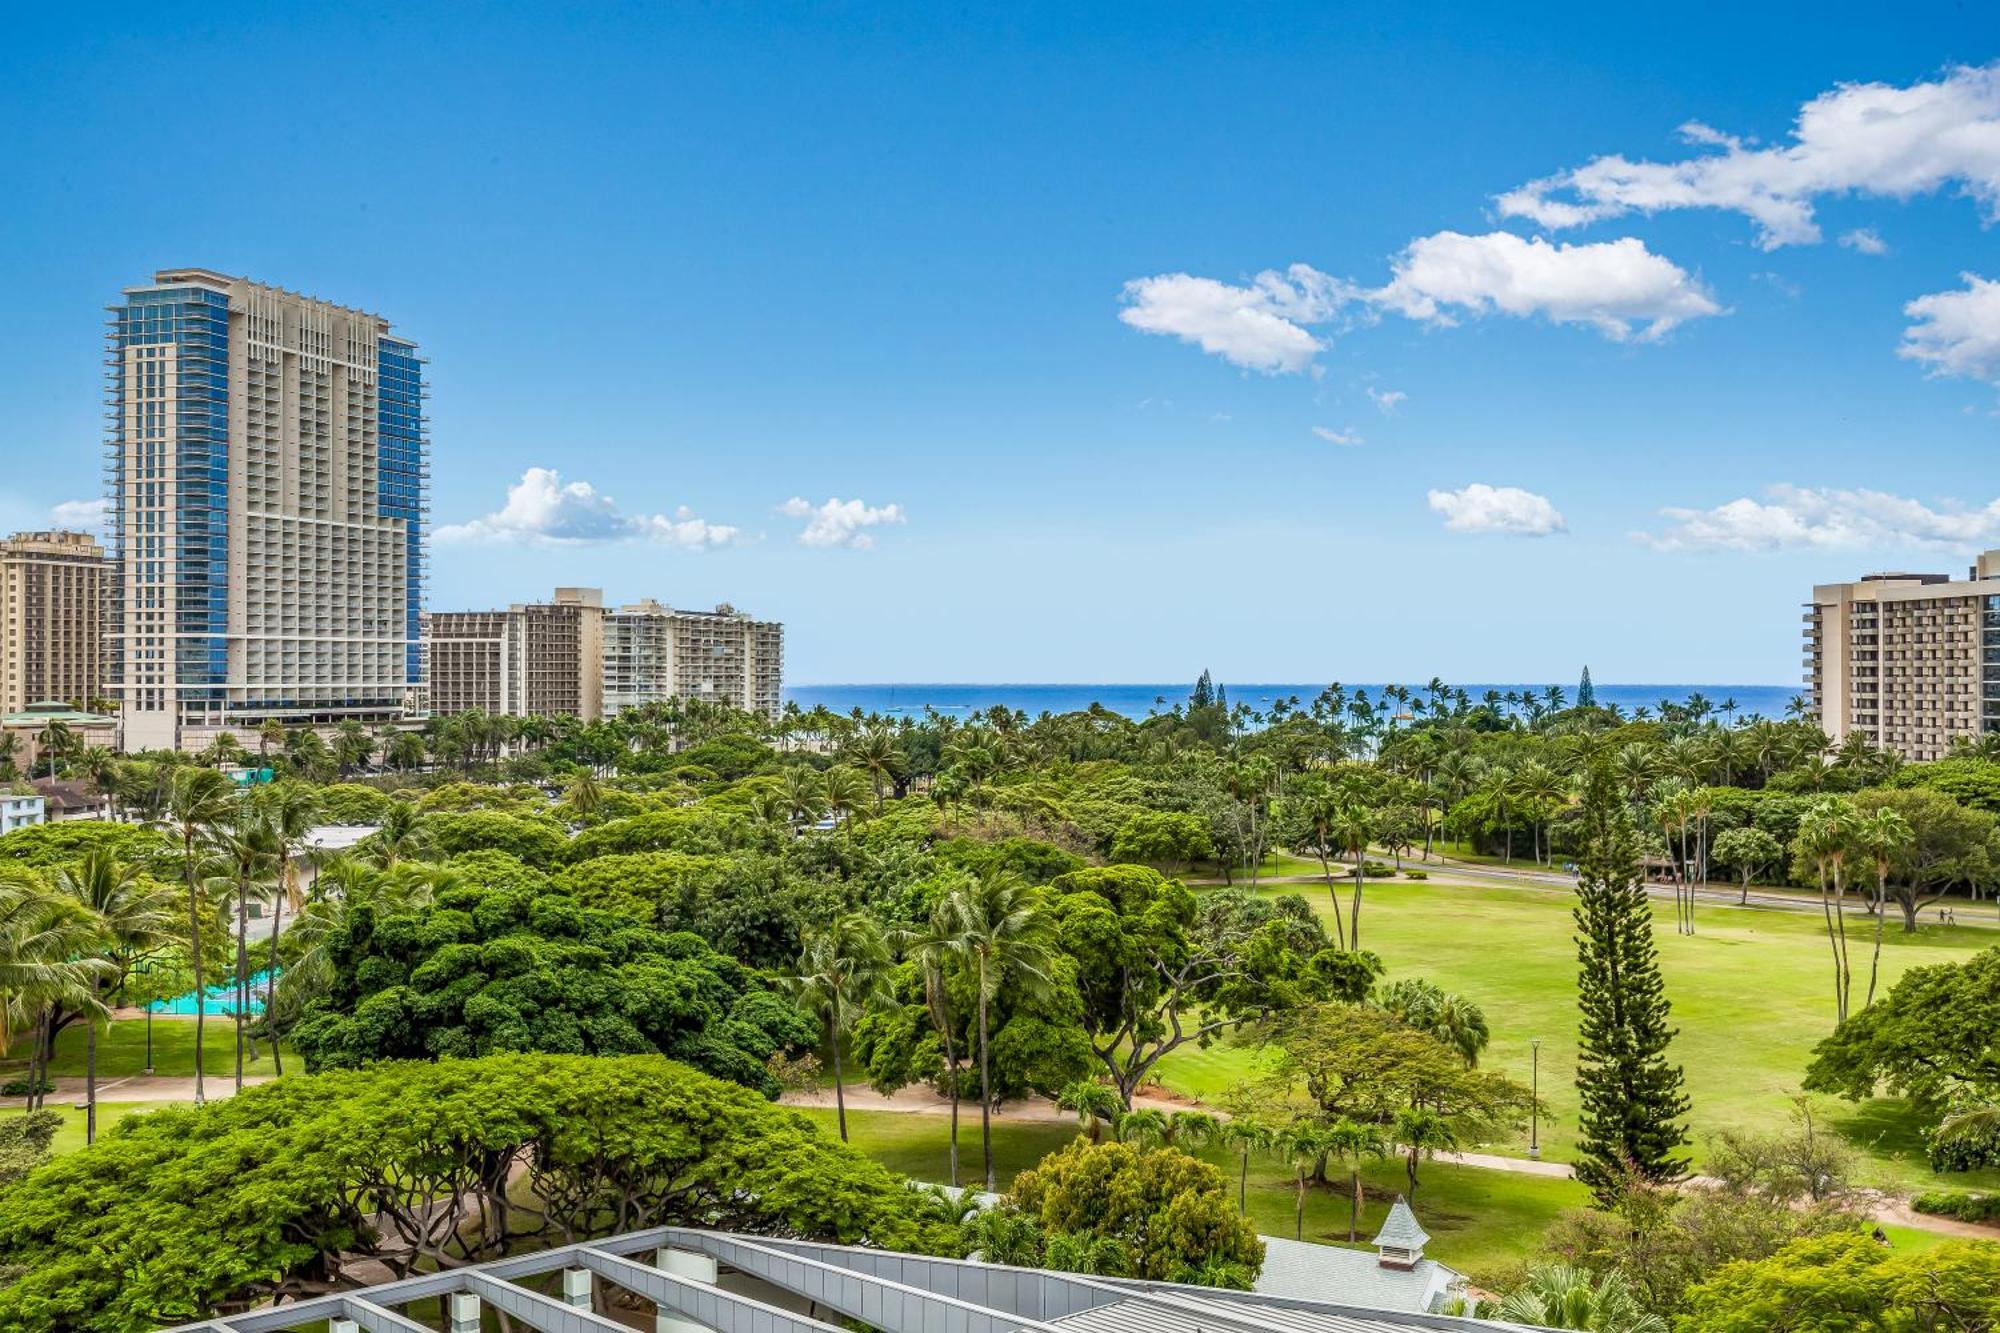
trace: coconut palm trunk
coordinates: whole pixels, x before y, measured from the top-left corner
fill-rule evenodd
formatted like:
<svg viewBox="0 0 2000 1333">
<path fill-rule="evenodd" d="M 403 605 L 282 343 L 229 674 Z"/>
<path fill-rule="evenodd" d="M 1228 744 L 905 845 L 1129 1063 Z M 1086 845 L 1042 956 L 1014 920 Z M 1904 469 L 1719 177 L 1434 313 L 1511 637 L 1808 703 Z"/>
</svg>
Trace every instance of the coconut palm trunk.
<svg viewBox="0 0 2000 1333">
<path fill-rule="evenodd" d="M 990 1123 L 991 1109 L 989 1044 L 989 1004 L 987 986 L 986 960 L 982 954 L 979 969 L 979 1004 L 978 1027 L 981 1100 L 981 1124 L 985 1187 L 989 1193 L 996 1189 L 996 1178 L 993 1155 Z"/>
</svg>

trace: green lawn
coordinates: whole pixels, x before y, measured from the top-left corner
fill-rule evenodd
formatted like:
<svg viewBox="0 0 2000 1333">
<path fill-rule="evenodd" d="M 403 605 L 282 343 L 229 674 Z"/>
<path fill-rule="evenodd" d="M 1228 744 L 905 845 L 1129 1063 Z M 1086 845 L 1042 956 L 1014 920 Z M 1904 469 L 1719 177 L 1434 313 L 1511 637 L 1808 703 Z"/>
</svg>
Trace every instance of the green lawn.
<svg viewBox="0 0 2000 1333">
<path fill-rule="evenodd" d="M 1571 1181 L 1425 1162 L 1420 1168 L 1418 1205 L 1424 1225 L 1435 1237 L 1429 1253 L 1475 1275 L 1499 1273 L 1527 1258 L 1559 1211 L 1583 1204 L 1587 1192 Z M 940 1115 L 863 1111 L 849 1113 L 850 1142 L 857 1149 L 912 1178 L 946 1184 L 948 1122 Z M 1068 1125 L 1011 1122 L 995 1125 L 996 1173 L 1004 1190 L 1015 1174 L 1071 1141 L 1078 1131 Z M 1286 1168 L 1273 1158 L 1253 1158 L 1248 1195 L 1249 1211 L 1260 1232 L 1288 1237 L 1293 1234 L 1294 1183 Z M 1371 1163 L 1363 1173 L 1365 1197 L 1361 1229 L 1364 1243 L 1379 1228 L 1394 1197 L 1407 1187 L 1401 1160 Z M 1308 1190 L 1305 1235 L 1308 1240 L 1345 1243 L 1349 1206 L 1346 1191 Z M 977 1185 L 981 1167 L 977 1116 L 967 1118 L 961 1129 L 962 1182 Z M 1219 1148 L 1199 1153 L 1225 1170 L 1234 1196 L 1237 1159 Z M 801 1108 L 831 1134 L 835 1115 L 831 1109 Z"/>
<path fill-rule="evenodd" d="M 1679 1035 L 1672 1049 L 1687 1071 L 1698 1154 L 1704 1137 L 1726 1126 L 1767 1129 L 1785 1125 L 1813 1046 L 1833 1028 L 1829 956 L 1820 920 L 1812 915 L 1703 904 L 1692 939 L 1674 933 L 1671 910 L 1656 915 L 1656 934 Z M 1485 1063 L 1529 1082 L 1532 1038 L 1541 1037 L 1540 1091 L 1552 1114 L 1541 1126 L 1545 1153 L 1561 1160 L 1573 1145 L 1578 1108 L 1573 1083 L 1576 1031 L 1574 950 L 1569 895 L 1537 889 L 1396 880 L 1370 883 L 1365 896 L 1361 943 L 1383 957 L 1391 977 L 1424 976 L 1472 998 L 1483 1006 L 1494 1034 Z M 1922 1159 L 1919 1124 L 1899 1100 L 1879 1099 L 1860 1105 L 1818 1097 L 1816 1113 L 1864 1151 L 1863 1176 L 1882 1185 L 1995 1186 L 2000 1170 L 1938 1178 Z M 1891 921 L 1883 950 L 1884 986 L 1913 965 L 1962 960 L 1994 942 L 1987 928 L 1926 926 L 1910 937 Z M 1240 1044 L 1177 1052 L 1161 1064 L 1161 1079 L 1169 1088 L 1209 1099 L 1253 1072 L 1261 1053 Z M 1865 988 L 1868 925 L 1857 915 L 1848 926 L 1862 936 L 1850 944 Z M 1527 1134 L 1484 1146 L 1492 1152 L 1525 1154 Z M 1324 913 L 1324 892 L 1304 896 Z"/>
<path fill-rule="evenodd" d="M 103 1080 L 141 1074 L 146 1064 L 146 1020 L 142 1017 L 117 1020 L 98 1033 L 98 1077 Z M 156 1075 L 192 1077 L 195 1020 L 155 1016 L 152 1024 L 153 1062 Z M 235 1061 L 235 1030 L 230 1020 L 212 1017 L 205 1023 L 203 1065 L 209 1077 L 233 1076 Z M 85 1076 L 87 1035 L 82 1024 L 72 1024 L 59 1035 L 50 1071 L 56 1076 Z M 18 1035 L 6 1060 L 0 1060 L 0 1076 L 13 1077 L 26 1072 L 27 1051 Z M 267 1075 L 275 1072 L 268 1043 L 258 1042 L 256 1060 L 246 1057 L 245 1074 Z M 288 1059 L 288 1069 L 302 1068 L 302 1063 Z"/>
<path fill-rule="evenodd" d="M 62 1155 L 85 1147 L 86 1127 L 86 1114 L 84 1110 L 68 1103 L 51 1102 L 49 1109 L 56 1111 L 64 1117 L 64 1125 L 57 1131 L 50 1148 L 54 1155 Z M 98 1106 L 98 1132 L 101 1136 L 117 1123 L 130 1115 L 157 1109 L 157 1103 L 142 1103 L 100 1102 Z M 19 1110 L 0 1111 L 0 1115 L 20 1114 Z"/>
</svg>

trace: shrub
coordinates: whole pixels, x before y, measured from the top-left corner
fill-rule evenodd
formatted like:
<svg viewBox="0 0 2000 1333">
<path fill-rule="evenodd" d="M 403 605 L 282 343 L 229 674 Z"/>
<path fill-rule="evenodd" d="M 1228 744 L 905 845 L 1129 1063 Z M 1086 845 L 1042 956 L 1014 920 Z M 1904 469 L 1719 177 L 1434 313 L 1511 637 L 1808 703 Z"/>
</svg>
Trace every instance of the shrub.
<svg viewBox="0 0 2000 1333">
<path fill-rule="evenodd" d="M 1428 872 L 1418 869 L 1413 869 L 1404 871 L 1404 878 L 1415 881 L 1427 881 L 1428 877 Z"/>
<path fill-rule="evenodd" d="M 52 1093 L 56 1090 L 54 1082 L 46 1077 L 40 1080 L 39 1088 L 30 1076 L 22 1075 L 0 1085 L 0 1096 L 15 1097 L 26 1097 L 39 1092 L 44 1095 Z"/>
<path fill-rule="evenodd" d="M 1070 1262 L 1074 1251 L 1089 1252 L 1092 1242 L 1115 1244 L 1117 1266 L 1135 1277 L 1247 1288 L 1261 1269 L 1265 1250 L 1251 1222 L 1239 1216 L 1220 1169 L 1174 1148 L 1145 1149 L 1119 1142 L 1092 1144 L 1080 1137 L 1018 1177 L 1002 1208 L 1032 1218 L 1044 1237 L 1070 1236 L 1058 1258 Z"/>
<path fill-rule="evenodd" d="M 1962 1221 L 1976 1223 L 2000 1220 L 2000 1194 L 1945 1190 L 1921 1193 L 1912 1198 L 1911 1207 L 1918 1212 L 1955 1218 Z"/>
</svg>

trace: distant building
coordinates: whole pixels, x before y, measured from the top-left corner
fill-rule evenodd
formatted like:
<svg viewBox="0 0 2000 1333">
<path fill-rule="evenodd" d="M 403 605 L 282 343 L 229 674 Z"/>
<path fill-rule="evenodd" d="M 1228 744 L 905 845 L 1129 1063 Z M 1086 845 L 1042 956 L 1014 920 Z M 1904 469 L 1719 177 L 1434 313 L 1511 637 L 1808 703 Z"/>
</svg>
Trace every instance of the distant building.
<svg viewBox="0 0 2000 1333">
<path fill-rule="evenodd" d="M 34 779 L 30 784 L 44 801 L 46 822 L 57 823 L 78 820 L 103 820 L 109 817 L 109 799 L 82 781 Z"/>
<path fill-rule="evenodd" d="M 70 744 L 78 750 L 93 747 L 114 748 L 117 740 L 118 718 L 76 709 L 61 701 L 40 700 L 19 711 L 0 715 L 0 734 L 12 739 L 11 755 L 17 768 L 32 777 L 38 767 L 43 767 L 42 739 L 53 722 L 68 732 Z"/>
<path fill-rule="evenodd" d="M 294 726 L 391 721 L 411 711 L 422 679 L 417 620 L 422 600 L 427 447 L 423 371 L 419 350 L 378 315 L 206 269 L 164 269 L 113 304 L 108 339 L 108 520 L 117 573 L 110 605 L 111 674 L 127 749 L 200 748 L 224 730 L 248 734 L 269 718 Z"/>
<path fill-rule="evenodd" d="M 603 663 L 605 619 L 601 590 L 590 588 L 557 588 L 550 602 L 513 605 L 504 611 L 434 612 L 425 617 L 425 643 L 428 655 L 427 708 L 434 715 L 472 710 L 512 716 L 565 716 L 593 720 L 604 716 Z"/>
<path fill-rule="evenodd" d="M 1877 573 L 1849 583 L 1816 586 L 1804 612 L 1805 680 L 1809 709 L 1835 743 L 1857 734 L 1876 747 L 1894 750 L 1913 762 L 1941 758 L 1955 737 L 2000 729 L 2000 549 L 1981 554 L 1962 582 L 1943 574 Z"/>
<path fill-rule="evenodd" d="M 0 836 L 18 829 L 42 824 L 45 820 L 45 798 L 30 787 L 19 787 L 12 790 L 0 791 Z"/>
<path fill-rule="evenodd" d="M 758 620 L 724 603 L 711 612 L 680 610 L 649 599 L 617 608 L 606 617 L 603 650 L 604 705 L 607 717 L 634 706 L 677 698 L 717 702 L 775 718 L 782 707 L 783 624 Z"/>
<path fill-rule="evenodd" d="M 0 543 L 0 714 L 21 712 L 37 701 L 64 700 L 86 709 L 104 695 L 109 677 L 105 641 L 109 562 L 103 547 L 87 534 L 68 531 L 18 532 Z"/>
</svg>

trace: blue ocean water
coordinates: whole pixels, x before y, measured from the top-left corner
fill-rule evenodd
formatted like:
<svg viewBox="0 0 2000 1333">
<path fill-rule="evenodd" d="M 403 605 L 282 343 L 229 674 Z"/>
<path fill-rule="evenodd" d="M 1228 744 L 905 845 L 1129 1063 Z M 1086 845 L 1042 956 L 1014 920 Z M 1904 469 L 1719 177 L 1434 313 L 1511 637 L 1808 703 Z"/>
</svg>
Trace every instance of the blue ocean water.
<svg viewBox="0 0 2000 1333">
<path fill-rule="evenodd" d="M 1192 682 L 1162 683 L 1053 684 L 903 683 L 801 685 L 788 688 L 785 696 L 806 710 L 821 705 L 844 715 L 858 707 L 865 713 L 922 715 L 926 708 L 961 717 L 999 705 L 1025 712 L 1028 716 L 1084 710 L 1095 701 L 1116 712 L 1138 719 L 1187 701 Z M 1797 687 L 1776 685 L 1599 684 L 1594 687 L 1599 702 L 1629 710 L 1642 705 L 1657 711 L 1662 699 L 1679 703 L 1698 692 L 1718 708 L 1733 699 L 1736 721 L 1754 714 L 1773 719 L 1784 718 L 1787 703 L 1798 693 Z M 1294 697 L 1308 704 L 1325 684 L 1242 684 L 1222 681 L 1231 703 L 1245 703 L 1261 711 L 1277 700 Z M 1547 684 L 1468 684 L 1463 687 L 1477 703 L 1488 690 L 1543 692 Z M 1358 688 L 1378 699 L 1382 685 L 1345 683 L 1351 697 Z M 1574 700 L 1576 681 L 1559 682 L 1568 701 Z"/>
</svg>

